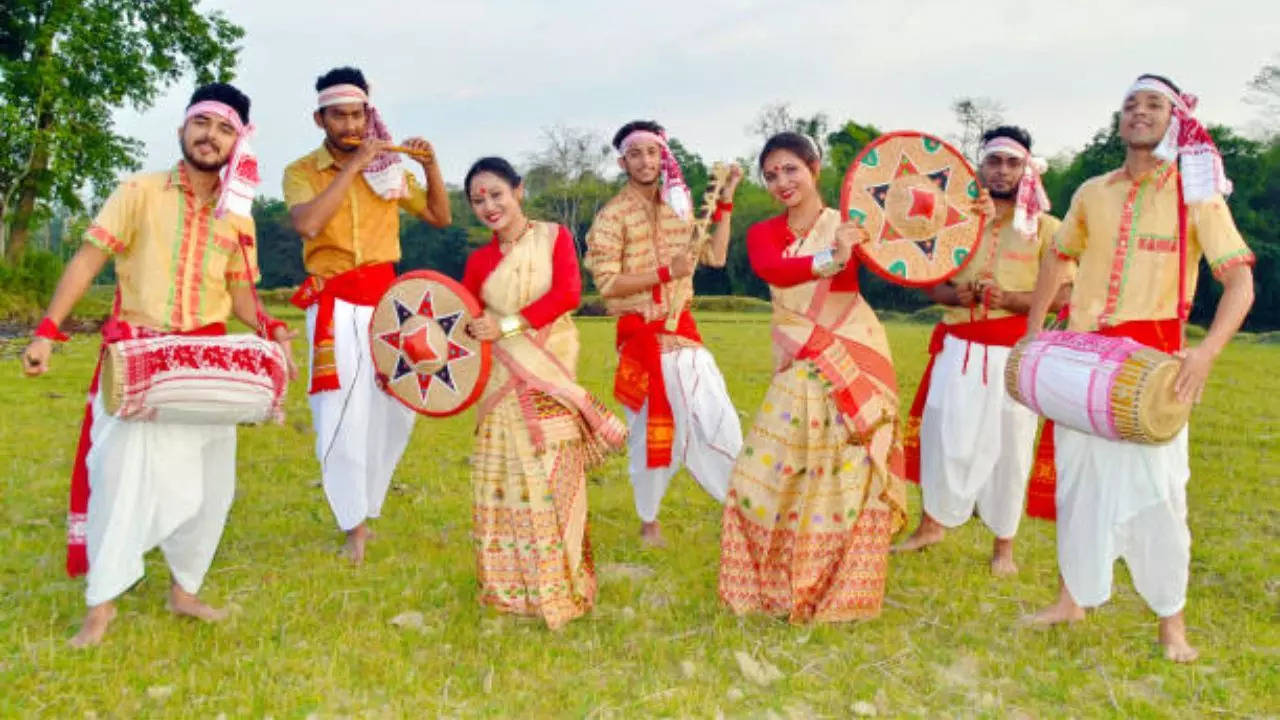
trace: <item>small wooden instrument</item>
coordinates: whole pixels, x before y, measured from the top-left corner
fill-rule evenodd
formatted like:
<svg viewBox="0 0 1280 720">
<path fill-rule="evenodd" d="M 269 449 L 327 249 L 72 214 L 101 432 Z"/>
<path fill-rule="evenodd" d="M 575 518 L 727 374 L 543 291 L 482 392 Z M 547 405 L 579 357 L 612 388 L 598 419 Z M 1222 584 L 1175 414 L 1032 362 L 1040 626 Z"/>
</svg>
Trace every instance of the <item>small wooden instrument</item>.
<svg viewBox="0 0 1280 720">
<path fill-rule="evenodd" d="M 430 162 L 434 161 L 434 153 L 404 146 L 392 145 L 386 148 L 387 151 L 401 153 L 407 155 L 416 160 Z M 361 141 L 356 139 L 355 143 L 358 148 Z"/>
<path fill-rule="evenodd" d="M 716 209 L 720 194 L 729 177 L 730 165 L 716 162 L 711 169 L 700 212 L 694 221 L 690 237 L 690 248 L 695 264 L 701 256 L 709 239 L 711 218 Z M 689 283 L 681 283 L 673 289 L 668 306 L 668 316 L 664 324 L 667 331 L 672 332 L 676 330 L 680 315 L 685 305 L 691 301 L 693 293 L 691 277 Z"/>
</svg>

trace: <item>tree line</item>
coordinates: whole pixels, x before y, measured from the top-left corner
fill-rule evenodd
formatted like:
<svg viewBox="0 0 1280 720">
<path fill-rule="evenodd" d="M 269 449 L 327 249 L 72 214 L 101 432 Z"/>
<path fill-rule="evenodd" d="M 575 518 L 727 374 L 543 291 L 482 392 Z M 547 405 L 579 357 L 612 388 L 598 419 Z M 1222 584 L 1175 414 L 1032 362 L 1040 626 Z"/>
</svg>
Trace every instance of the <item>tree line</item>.
<svg viewBox="0 0 1280 720">
<path fill-rule="evenodd" d="M 167 87 L 191 75 L 198 81 L 231 80 L 243 30 L 218 11 L 200 11 L 197 0 L 77 0 L 8 0 L 0 6 L 0 253 L 0 291 L 46 295 L 53 287 L 57 256 L 66 258 L 78 243 L 94 207 L 103 200 L 121 173 L 139 168 L 140 143 L 115 129 L 112 114 L 120 106 L 145 111 Z M 1228 202 L 1240 229 L 1256 255 L 1257 302 L 1245 326 L 1255 330 L 1280 327 L 1280 58 L 1278 54 L 1246 86 L 1245 100 L 1258 106 L 1261 126 L 1247 136 L 1227 127 L 1211 127 L 1236 188 Z M 523 163 L 529 215 L 566 224 L 580 250 L 593 215 L 621 186 L 611 150 L 596 132 L 562 127 L 545 130 L 540 150 Z M 825 152 L 819 185 L 828 205 L 837 205 L 842 174 L 860 150 L 882 130 L 853 120 L 832 124 L 824 113 L 800 118 L 782 103 L 766 106 L 747 128 L 761 140 L 779 130 L 799 130 L 818 140 Z M 467 251 L 485 241 L 489 233 L 475 220 L 459 188 L 450 192 L 455 225 L 439 230 L 407 216 L 402 225 L 403 269 L 432 268 L 460 277 Z M 733 240 L 725 269 L 699 268 L 694 280 L 698 293 L 767 297 L 767 287 L 749 270 L 744 239 L 747 227 L 780 211 L 752 171 L 739 188 L 733 216 Z M 282 201 L 261 197 L 254 208 L 265 287 L 293 286 L 303 279 L 300 245 Z M 1044 180 L 1058 216 L 1065 212 L 1074 189 L 1087 178 L 1117 168 L 1125 155 L 1114 118 L 1076 154 L 1055 159 Z M 972 159 L 983 130 L 1000 123 L 1005 107 L 992 98 L 960 97 L 950 104 L 959 130 L 946 136 Z M 919 292 L 890 284 L 863 272 L 863 292 L 876 308 L 912 310 L 928 303 Z M 697 198 L 707 182 L 708 161 L 675 138 L 671 145 Z M 1196 293 L 1192 320 L 1205 323 L 1211 316 L 1221 289 L 1205 275 Z M 745 167 L 754 169 L 754 158 L 738 158 Z"/>
</svg>

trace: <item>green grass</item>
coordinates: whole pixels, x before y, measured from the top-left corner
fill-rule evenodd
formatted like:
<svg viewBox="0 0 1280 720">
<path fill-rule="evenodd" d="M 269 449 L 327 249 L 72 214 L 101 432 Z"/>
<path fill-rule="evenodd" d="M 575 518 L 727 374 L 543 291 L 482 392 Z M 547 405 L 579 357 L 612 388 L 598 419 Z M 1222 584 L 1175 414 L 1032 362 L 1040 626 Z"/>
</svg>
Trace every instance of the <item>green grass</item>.
<svg viewBox="0 0 1280 720">
<path fill-rule="evenodd" d="M 1055 597 L 1054 526 L 1027 519 L 1019 536 L 1017 579 L 995 581 L 985 572 L 991 537 L 975 520 L 926 553 L 892 560 L 885 611 L 877 620 L 849 625 L 797 627 L 762 617 L 737 619 L 716 603 L 719 508 L 684 474 L 675 479 L 661 514 L 672 550 L 642 550 L 623 461 L 617 457 L 591 476 L 591 536 L 597 567 L 644 565 L 653 575 L 639 580 L 602 571 L 597 610 L 558 633 L 477 607 L 471 549 L 468 465 L 474 416 L 419 421 L 363 568 L 352 569 L 334 555 L 339 538 L 321 491 L 303 385 L 292 386 L 285 425 L 241 430 L 238 496 L 203 596 L 236 611 L 227 623 L 212 627 L 173 618 L 162 607 L 168 579 L 160 554 L 149 555 L 147 578 L 119 600 L 120 614 L 102 647 L 76 653 L 65 645 L 83 613 L 83 586 L 62 571 L 67 476 L 97 339 L 79 335 L 54 357 L 53 373 L 38 380 L 19 379 L 14 344 L 5 350 L 4 410 L 0 415 L 0 579 L 0 716 L 101 717 L 636 717 L 847 717 L 856 702 L 872 704 L 882 717 L 1264 716 L 1280 714 L 1280 576 L 1274 548 L 1280 539 L 1279 349 L 1266 343 L 1236 343 L 1223 355 L 1192 425 L 1190 521 L 1194 538 L 1188 620 L 1203 659 L 1188 668 L 1166 663 L 1154 643 L 1155 622 L 1120 569 L 1113 600 L 1075 628 L 1042 632 L 1019 627 L 1016 619 Z M 763 395 L 771 364 L 766 314 L 704 313 L 700 325 L 748 425 Z M 614 360 L 610 320 L 582 318 L 582 380 L 595 394 L 608 399 Z M 906 405 L 925 361 L 928 325 L 893 323 L 889 328 Z M 766 688 L 745 679 L 732 656 L 736 650 L 770 662 L 785 676 Z M 388 621 L 411 609 L 425 616 L 422 629 L 403 629 Z"/>
</svg>

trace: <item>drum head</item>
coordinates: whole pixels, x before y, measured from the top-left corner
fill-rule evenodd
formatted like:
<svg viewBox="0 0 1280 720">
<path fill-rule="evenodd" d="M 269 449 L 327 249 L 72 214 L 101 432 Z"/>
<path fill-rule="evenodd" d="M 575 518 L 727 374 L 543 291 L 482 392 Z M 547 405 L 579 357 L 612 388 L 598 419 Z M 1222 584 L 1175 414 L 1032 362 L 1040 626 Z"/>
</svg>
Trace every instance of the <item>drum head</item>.
<svg viewBox="0 0 1280 720">
<path fill-rule="evenodd" d="M 438 272 L 424 270 L 405 273 L 388 289 L 375 308 L 370 324 L 369 338 L 377 382 L 384 391 L 417 413 L 438 417 L 453 415 L 466 409 L 478 398 L 488 378 L 491 361 L 491 344 L 474 339 L 465 331 L 468 321 L 482 313 L 482 306 L 461 284 Z"/>
<path fill-rule="evenodd" d="M 861 220 L 870 233 L 870 241 L 857 247 L 864 263 L 875 273 L 896 284 L 916 287 L 936 285 L 950 278 L 972 259 L 982 233 L 985 217 L 970 212 L 970 206 L 979 193 L 974 171 L 962 155 L 939 137 L 913 131 L 898 131 L 881 136 L 864 148 L 847 171 L 841 190 L 841 215 L 845 220 Z"/>
</svg>

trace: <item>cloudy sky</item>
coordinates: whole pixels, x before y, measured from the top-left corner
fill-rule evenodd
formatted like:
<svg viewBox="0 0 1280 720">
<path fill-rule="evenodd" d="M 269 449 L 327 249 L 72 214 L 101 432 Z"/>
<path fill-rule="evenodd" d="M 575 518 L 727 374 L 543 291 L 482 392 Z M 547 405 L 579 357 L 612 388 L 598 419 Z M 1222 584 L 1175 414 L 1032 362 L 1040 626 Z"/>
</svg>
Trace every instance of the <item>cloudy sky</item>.
<svg viewBox="0 0 1280 720">
<path fill-rule="evenodd" d="M 205 0 L 200 7 L 220 10 L 246 30 L 235 83 L 251 95 L 266 196 L 279 197 L 283 165 L 317 146 L 321 135 L 311 122 L 315 77 L 336 64 L 361 66 L 372 85 L 372 96 L 397 139 L 422 134 L 435 144 L 447 182 L 459 182 L 470 162 L 484 154 L 500 154 L 520 163 L 538 149 L 543 128 L 560 125 L 592 129 L 605 138 L 629 118 L 655 118 L 708 161 L 754 154 L 760 143 L 746 127 L 766 103 L 786 102 L 800 116 L 824 111 L 835 124 L 849 118 L 888 129 L 911 128 L 946 135 L 958 130 L 948 104 L 958 96 L 988 96 L 1005 104 L 1005 119 L 1029 128 L 1042 155 L 1077 150 L 1106 122 L 1132 78 L 1142 72 L 1164 73 L 1200 98 L 1201 118 L 1246 129 L 1258 121 L 1257 109 L 1243 101 L 1247 83 L 1265 62 L 1280 60 L 1280 3 L 1275 0 L 1074 0 L 1070 2 L 975 0 L 724 2 L 651 0 L 625 3 L 477 0 L 450 2 L 279 0 Z M 123 108 L 117 115 L 118 129 L 146 142 L 148 169 L 166 165 L 176 157 L 175 128 L 193 84 L 187 80 L 143 113 Z"/>
</svg>

